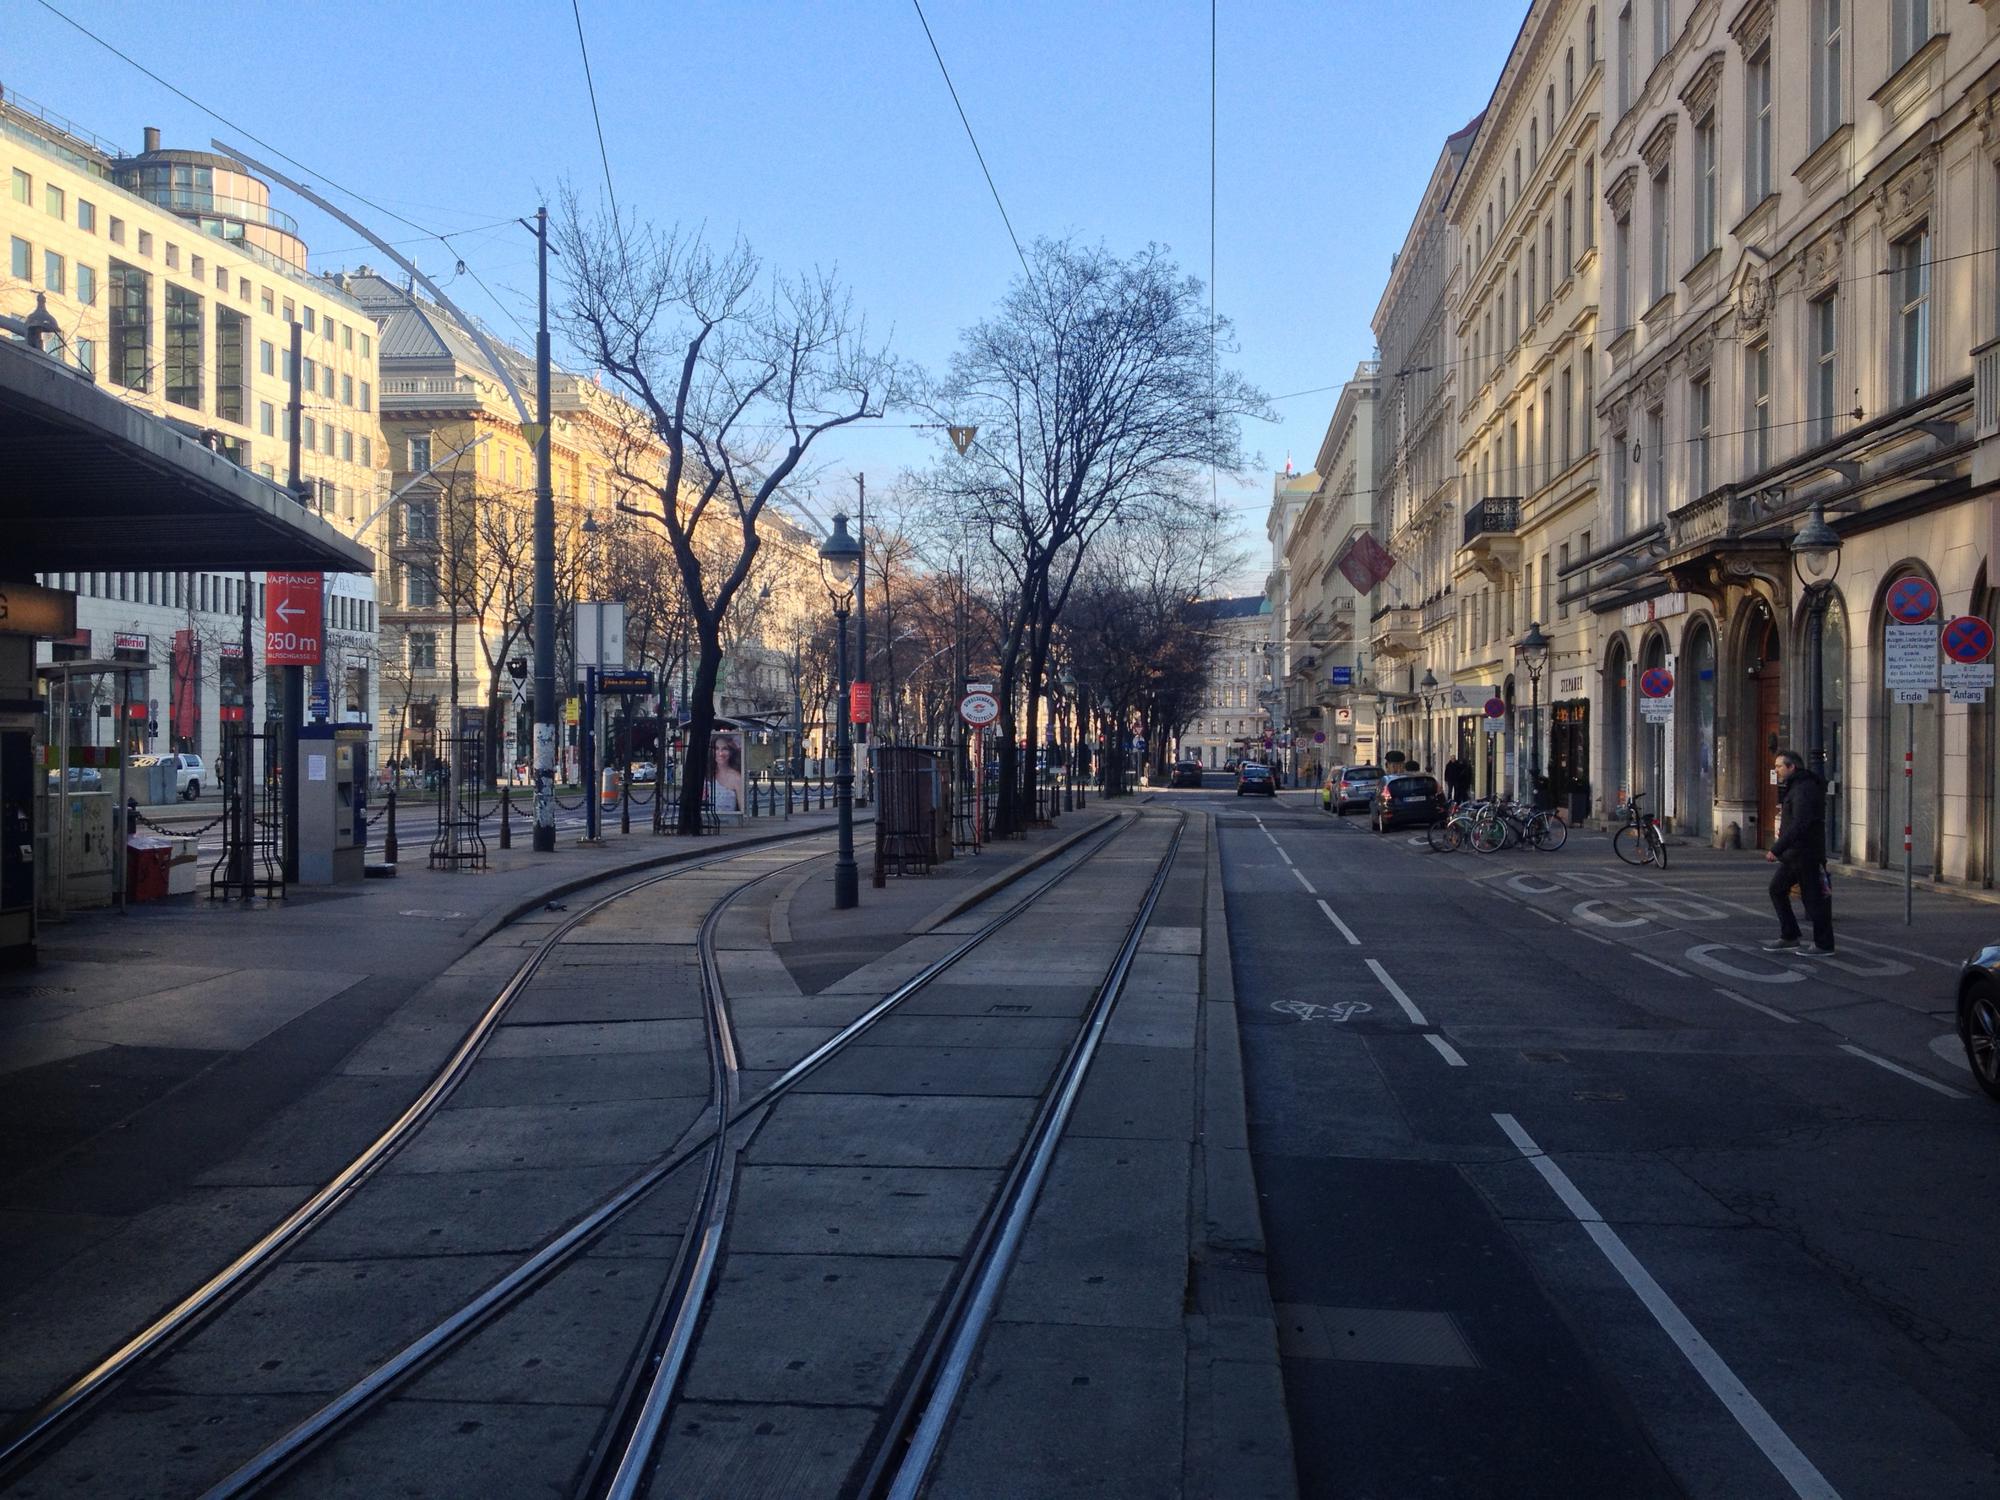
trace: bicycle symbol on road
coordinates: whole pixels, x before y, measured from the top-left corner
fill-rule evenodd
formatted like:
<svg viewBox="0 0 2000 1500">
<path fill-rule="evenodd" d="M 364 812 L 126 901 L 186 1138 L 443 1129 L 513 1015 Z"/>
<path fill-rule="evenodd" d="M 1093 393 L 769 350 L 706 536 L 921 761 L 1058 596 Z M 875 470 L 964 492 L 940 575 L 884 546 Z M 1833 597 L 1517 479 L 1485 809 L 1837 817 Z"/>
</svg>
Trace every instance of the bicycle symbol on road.
<svg viewBox="0 0 2000 1500">
<path fill-rule="evenodd" d="M 1329 1019 L 1343 1024 L 1353 1016 L 1370 1012 L 1374 1008 L 1369 1003 L 1360 1001 L 1342 1001 L 1329 1005 L 1294 1000 L 1273 1002 L 1272 1009 L 1297 1016 L 1300 1020 L 1309 1022 L 1321 1019 Z"/>
</svg>

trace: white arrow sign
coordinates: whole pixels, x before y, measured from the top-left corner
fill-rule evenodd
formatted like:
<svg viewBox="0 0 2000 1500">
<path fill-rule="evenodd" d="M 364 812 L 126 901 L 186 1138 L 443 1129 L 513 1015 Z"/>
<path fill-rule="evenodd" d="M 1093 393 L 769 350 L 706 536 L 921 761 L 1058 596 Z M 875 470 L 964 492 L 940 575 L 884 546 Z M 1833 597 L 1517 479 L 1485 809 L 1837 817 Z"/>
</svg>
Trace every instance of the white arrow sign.
<svg viewBox="0 0 2000 1500">
<path fill-rule="evenodd" d="M 302 616 L 306 611 L 293 607 L 288 600 L 281 599 L 274 607 L 273 612 L 288 625 L 295 616 Z"/>
</svg>

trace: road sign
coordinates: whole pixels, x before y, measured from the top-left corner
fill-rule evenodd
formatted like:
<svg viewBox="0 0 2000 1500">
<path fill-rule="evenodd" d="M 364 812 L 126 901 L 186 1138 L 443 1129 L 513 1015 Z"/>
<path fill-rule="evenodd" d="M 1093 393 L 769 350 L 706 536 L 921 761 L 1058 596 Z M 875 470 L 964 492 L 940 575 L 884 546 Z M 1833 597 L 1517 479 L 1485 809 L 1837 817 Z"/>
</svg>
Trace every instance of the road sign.
<svg viewBox="0 0 2000 1500">
<path fill-rule="evenodd" d="M 650 670 L 620 670 L 600 671 L 597 678 L 597 687 L 600 692 L 608 695 L 631 694 L 646 694 L 653 691 L 654 678 Z"/>
<path fill-rule="evenodd" d="M 1903 624 L 1917 624 L 1930 620 L 1936 613 L 1939 603 L 1937 589 L 1927 580 L 1913 575 L 1898 580 L 1890 589 L 1886 603 L 1887 610 L 1892 617 Z"/>
<path fill-rule="evenodd" d="M 1884 684 L 1898 693 L 1897 702 L 1920 702 L 1938 686 L 1938 653 L 1939 627 L 1934 623 L 1920 624 L 1890 624 L 1885 626 Z M 1913 699 L 1900 696 L 1903 692 L 1914 692 L 1920 695 Z"/>
<path fill-rule="evenodd" d="M 1342 706 L 1335 709 L 1335 723 L 1341 725 L 1349 725 L 1353 723 L 1354 713 L 1352 707 Z"/>
<path fill-rule="evenodd" d="M 866 681 L 855 681 L 850 684 L 850 722 L 857 724 L 868 724 L 872 717 L 872 684 Z"/>
<path fill-rule="evenodd" d="M 1639 702 L 1640 716 L 1646 723 L 1658 725 L 1672 721 L 1674 710 L 1674 700 L 1671 694 L 1653 697 L 1642 696 Z"/>
<path fill-rule="evenodd" d="M 1485 716 L 1490 721 L 1504 719 L 1507 709 L 1506 702 L 1497 695 L 1488 699 L 1484 705 Z"/>
<path fill-rule="evenodd" d="M 961 700 L 959 710 L 962 720 L 973 727 L 982 728 L 996 721 L 1000 710 L 998 702 L 989 690 L 982 688 L 968 691 Z"/>
<path fill-rule="evenodd" d="M 1495 716 L 1489 715 L 1483 719 L 1483 731 L 1489 735 L 1498 735 L 1504 731 L 1506 723 L 1504 716 Z"/>
<path fill-rule="evenodd" d="M 1640 680 L 1640 692 L 1646 699 L 1670 698 L 1674 690 L 1674 678 L 1672 673 L 1664 668 L 1655 667 L 1644 671 Z"/>
<path fill-rule="evenodd" d="M 323 677 L 316 677 L 311 685 L 309 701 L 309 711 L 316 719 L 325 720 L 330 715 L 330 691 L 328 681 Z"/>
<path fill-rule="evenodd" d="M 1927 689 L 1907 689 L 1899 688 L 1893 690 L 1893 700 L 1898 704 L 1920 705 L 1928 701 L 1932 693 Z"/>
<path fill-rule="evenodd" d="M 1988 660 L 1994 645 L 1993 629 L 1984 620 L 1974 616 L 1961 616 L 1953 619 L 1944 626 L 1941 638 L 1941 648 L 1946 656 L 1956 663 L 1983 663 Z"/>
<path fill-rule="evenodd" d="M 1948 660 L 1941 664 L 1940 679 L 1953 703 L 1984 703 L 1986 690 L 1995 684 L 1995 666 L 1991 661 L 1967 662 Z"/>
<path fill-rule="evenodd" d="M 270 572 L 266 574 L 265 660 L 267 666 L 313 666 L 321 663 L 323 623 L 323 574 L 319 572 Z"/>
<path fill-rule="evenodd" d="M 1326 740 L 1326 735 L 1324 731 L 1315 731 L 1313 737 L 1314 744 L 1324 744 Z"/>
<path fill-rule="evenodd" d="M 1329 682 L 1331 686 L 1340 687 L 1353 686 L 1353 666 L 1334 666 L 1329 669 Z"/>
</svg>

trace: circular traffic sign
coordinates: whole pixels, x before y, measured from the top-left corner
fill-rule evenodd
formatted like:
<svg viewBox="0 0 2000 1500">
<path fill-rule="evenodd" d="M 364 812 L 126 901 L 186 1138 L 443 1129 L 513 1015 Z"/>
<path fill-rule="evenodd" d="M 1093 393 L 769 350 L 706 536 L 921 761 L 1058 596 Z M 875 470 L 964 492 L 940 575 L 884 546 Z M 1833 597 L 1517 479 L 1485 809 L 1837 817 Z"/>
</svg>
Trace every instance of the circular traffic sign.
<svg viewBox="0 0 2000 1500">
<path fill-rule="evenodd" d="M 1641 675 L 1640 686 L 1642 695 L 1649 698 L 1659 698 L 1671 696 L 1674 686 L 1674 678 L 1670 671 L 1662 667 L 1648 669 Z"/>
<path fill-rule="evenodd" d="M 1326 735 L 1324 731 L 1315 731 L 1313 737 L 1314 744 L 1323 744 L 1326 740 Z"/>
<path fill-rule="evenodd" d="M 1485 716 L 1490 719 L 1500 719 L 1506 715 L 1507 707 L 1506 702 L 1497 695 L 1486 700 L 1484 707 Z"/>
<path fill-rule="evenodd" d="M 962 719 L 969 725 L 976 727 L 985 727 L 996 721 L 999 715 L 999 705 L 996 697 L 991 692 L 973 691 L 965 694 L 961 701 L 959 708 Z"/>
<path fill-rule="evenodd" d="M 1961 616 L 1949 621 L 1941 633 L 1941 646 L 1946 656 L 1957 662 L 1974 664 L 1986 661 L 1990 655 L 1994 644 L 1993 628 L 1983 619 L 1973 616 Z"/>
<path fill-rule="evenodd" d="M 1886 606 L 1889 613 L 1901 623 L 1916 624 L 1926 622 L 1936 613 L 1939 603 L 1937 589 L 1926 579 L 1914 575 L 1898 580 L 1889 590 Z"/>
</svg>

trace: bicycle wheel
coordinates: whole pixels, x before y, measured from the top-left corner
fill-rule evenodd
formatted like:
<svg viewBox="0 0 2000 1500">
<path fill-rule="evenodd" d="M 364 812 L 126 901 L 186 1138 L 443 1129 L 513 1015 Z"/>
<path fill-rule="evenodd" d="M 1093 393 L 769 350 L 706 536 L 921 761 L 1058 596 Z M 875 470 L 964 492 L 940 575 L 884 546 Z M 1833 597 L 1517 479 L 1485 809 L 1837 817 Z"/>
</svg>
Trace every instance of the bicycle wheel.
<svg viewBox="0 0 2000 1500">
<path fill-rule="evenodd" d="M 1507 825 L 1505 820 L 1496 814 L 1489 814 L 1478 819 L 1472 824 L 1470 842 L 1475 852 L 1489 854 L 1503 847 L 1507 838 Z"/>
<path fill-rule="evenodd" d="M 1566 823 L 1558 813 L 1545 811 L 1538 814 L 1531 825 L 1532 840 L 1536 848 L 1545 852 L 1551 852 L 1562 847 L 1566 841 L 1568 829 Z"/>
<path fill-rule="evenodd" d="M 1618 829 L 1612 838 L 1614 852 L 1623 861 L 1631 865 L 1642 866 L 1652 862 L 1652 847 L 1640 829 L 1628 824 Z"/>
<path fill-rule="evenodd" d="M 1646 831 L 1652 860 L 1663 870 L 1667 867 L 1668 859 L 1664 837 L 1656 824 L 1648 824 Z"/>
<path fill-rule="evenodd" d="M 1446 840 L 1453 818 L 1448 814 L 1434 819 L 1427 827 L 1426 834 L 1428 845 L 1432 852 L 1448 852 L 1456 844 L 1447 844 Z"/>
</svg>

